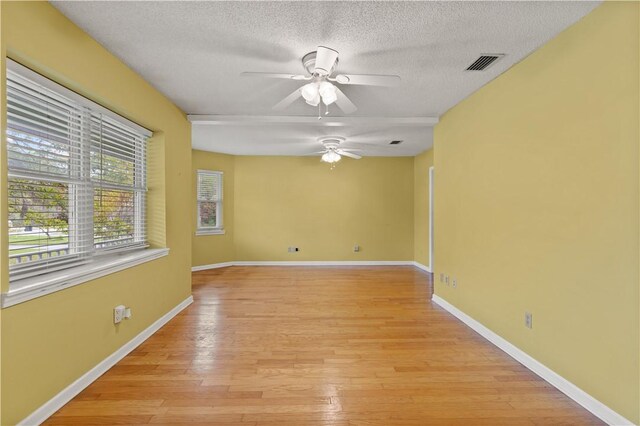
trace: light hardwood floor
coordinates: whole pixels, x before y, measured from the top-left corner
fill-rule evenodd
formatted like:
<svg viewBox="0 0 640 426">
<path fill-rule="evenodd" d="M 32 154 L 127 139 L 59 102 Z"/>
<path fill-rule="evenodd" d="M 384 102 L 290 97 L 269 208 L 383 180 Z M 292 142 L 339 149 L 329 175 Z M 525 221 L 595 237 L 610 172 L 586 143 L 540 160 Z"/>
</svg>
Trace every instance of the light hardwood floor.
<svg viewBox="0 0 640 426">
<path fill-rule="evenodd" d="M 49 419 L 47 425 L 133 424 L 286 425 L 416 425 L 591 425 L 603 423 L 430 301 L 432 283 L 429 275 L 412 267 L 232 267 L 193 273 L 194 303 Z"/>
</svg>

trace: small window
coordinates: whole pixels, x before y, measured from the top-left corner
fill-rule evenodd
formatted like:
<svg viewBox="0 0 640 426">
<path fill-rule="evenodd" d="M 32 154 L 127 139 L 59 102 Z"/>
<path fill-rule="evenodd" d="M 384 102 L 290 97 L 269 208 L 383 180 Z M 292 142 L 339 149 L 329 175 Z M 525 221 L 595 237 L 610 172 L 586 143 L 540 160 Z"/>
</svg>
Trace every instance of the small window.
<svg viewBox="0 0 640 426">
<path fill-rule="evenodd" d="M 224 233 L 223 228 L 223 172 L 200 170 L 197 171 L 197 234 L 200 235 Z"/>
</svg>

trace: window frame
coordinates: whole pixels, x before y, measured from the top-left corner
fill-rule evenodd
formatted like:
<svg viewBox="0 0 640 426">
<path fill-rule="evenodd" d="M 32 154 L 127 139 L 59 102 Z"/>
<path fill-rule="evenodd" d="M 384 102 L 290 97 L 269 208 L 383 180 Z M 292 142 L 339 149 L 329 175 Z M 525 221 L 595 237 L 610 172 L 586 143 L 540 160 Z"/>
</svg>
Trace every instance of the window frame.
<svg viewBox="0 0 640 426">
<path fill-rule="evenodd" d="M 51 268 L 46 267 L 33 274 L 28 273 L 10 278 L 8 291 L 0 296 L 0 306 L 4 308 L 72 286 L 167 255 L 169 248 L 150 249 L 145 237 L 143 244 L 131 245 L 128 251 L 123 245 L 119 251 L 116 245 L 113 250 L 104 250 L 93 248 L 90 252 L 88 263 L 76 263 L 65 268 L 50 262 Z M 13 74 L 67 99 L 79 108 L 86 108 L 90 114 L 97 114 L 126 127 L 143 137 L 143 145 L 147 145 L 145 140 L 153 136 L 151 131 L 121 116 L 85 97 L 30 69 L 7 57 L 6 63 L 7 75 L 4 79 L 9 80 Z M 139 198 L 135 183 L 131 190 L 136 201 L 133 234 L 139 233 L 137 224 L 142 223 L 142 230 L 146 230 L 145 220 L 137 221 L 147 215 L 145 197 Z M 99 188 L 89 179 L 86 184 L 87 188 Z M 4 151 L 8 150 L 8 134 L 4 133 L 5 142 Z M 147 169 L 145 163 L 142 180 L 147 180 Z M 80 143 L 88 145 L 85 149 L 89 149 L 91 142 L 90 138 Z M 7 177 L 13 173 L 7 167 Z M 69 234 L 79 231 L 69 229 Z M 136 147 L 135 162 L 138 156 Z M 144 148 L 141 155 L 146 155 Z M 94 216 L 89 223 L 93 224 Z M 97 235 L 93 231 L 93 239 Z M 5 98 L 5 108 L 8 100 Z M 139 219 L 140 214 L 145 216 Z M 7 222 L 2 226 L 8 226 Z"/>
<path fill-rule="evenodd" d="M 225 233 L 223 218 L 224 202 L 224 172 L 220 171 L 207 170 L 203 169 L 198 169 L 196 172 L 196 186 L 195 190 L 196 194 L 196 236 L 209 235 L 224 235 Z M 208 201 L 216 203 L 216 226 L 214 227 L 201 225 L 200 204 L 205 201 L 198 200 L 198 193 L 199 179 L 201 175 L 218 176 L 219 193 L 220 195 L 218 201 Z"/>
</svg>

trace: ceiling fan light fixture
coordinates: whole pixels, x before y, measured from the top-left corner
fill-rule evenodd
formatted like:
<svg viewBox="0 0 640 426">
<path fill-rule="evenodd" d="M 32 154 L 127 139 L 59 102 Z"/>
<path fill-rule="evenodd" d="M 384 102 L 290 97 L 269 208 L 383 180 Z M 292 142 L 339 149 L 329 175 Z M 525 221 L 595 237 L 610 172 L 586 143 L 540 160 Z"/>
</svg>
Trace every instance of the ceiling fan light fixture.
<svg viewBox="0 0 640 426">
<path fill-rule="evenodd" d="M 337 100 L 337 96 L 335 92 L 330 92 L 322 96 L 322 100 L 325 105 L 329 105 L 333 103 Z"/>
<path fill-rule="evenodd" d="M 334 151 L 328 151 L 322 155 L 321 160 L 324 162 L 331 163 L 335 163 L 341 160 L 341 156 Z"/>
<path fill-rule="evenodd" d="M 300 91 L 302 96 L 305 100 L 308 103 L 319 97 L 319 93 L 317 84 L 315 83 L 309 83 L 305 85 L 300 89 Z"/>
<path fill-rule="evenodd" d="M 314 107 L 319 105 L 320 101 L 321 98 L 319 94 L 316 94 L 315 97 L 309 100 L 306 100 L 306 103 Z"/>
<path fill-rule="evenodd" d="M 295 102 L 301 97 L 310 105 L 318 108 L 319 119 L 322 119 L 321 102 L 327 106 L 335 104 L 344 114 L 352 114 L 357 108 L 344 92 L 337 86 L 330 83 L 335 83 L 339 85 L 354 85 L 392 87 L 397 86 L 400 82 L 400 77 L 396 75 L 358 74 L 334 74 L 339 61 L 339 54 L 337 50 L 324 46 L 318 46 L 316 50 L 308 53 L 302 57 L 302 65 L 305 70 L 304 74 L 298 75 L 287 73 L 259 72 L 242 72 L 242 76 L 258 76 L 268 78 L 277 78 L 298 81 L 307 81 L 308 83 L 298 88 L 272 107 L 276 110 L 283 110 Z M 328 108 L 325 108 L 325 115 L 328 115 Z"/>
<path fill-rule="evenodd" d="M 324 104 L 329 105 L 336 101 L 337 99 L 336 87 L 332 84 L 324 80 L 319 86 L 318 91 L 321 97 Z"/>
<path fill-rule="evenodd" d="M 318 91 L 322 97 L 323 96 L 328 93 L 330 92 L 334 92 L 336 91 L 336 87 L 331 83 L 327 81 L 323 81 L 319 84 Z"/>
</svg>

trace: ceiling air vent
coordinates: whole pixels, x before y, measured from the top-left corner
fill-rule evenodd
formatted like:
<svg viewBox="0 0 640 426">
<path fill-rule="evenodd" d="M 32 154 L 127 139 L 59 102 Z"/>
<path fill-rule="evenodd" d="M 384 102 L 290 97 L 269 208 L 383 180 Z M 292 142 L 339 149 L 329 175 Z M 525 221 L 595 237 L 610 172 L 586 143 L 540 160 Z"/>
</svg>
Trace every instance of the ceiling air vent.
<svg viewBox="0 0 640 426">
<path fill-rule="evenodd" d="M 470 65 L 466 70 L 471 71 L 482 71 L 486 69 L 505 54 L 487 54 L 481 56 Z"/>
<path fill-rule="evenodd" d="M 397 145 L 402 143 L 404 141 L 400 140 L 394 140 L 389 143 L 392 145 Z"/>
</svg>

